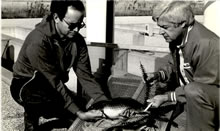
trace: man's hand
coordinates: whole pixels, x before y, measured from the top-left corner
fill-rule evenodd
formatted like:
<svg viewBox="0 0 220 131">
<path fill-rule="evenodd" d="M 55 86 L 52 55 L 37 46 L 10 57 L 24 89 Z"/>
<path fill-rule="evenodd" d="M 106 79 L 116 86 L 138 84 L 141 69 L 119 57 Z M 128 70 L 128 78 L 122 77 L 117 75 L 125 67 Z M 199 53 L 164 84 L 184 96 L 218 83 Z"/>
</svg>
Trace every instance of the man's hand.
<svg viewBox="0 0 220 131">
<path fill-rule="evenodd" d="M 100 118 L 103 117 L 103 113 L 99 110 L 92 110 L 85 112 L 79 111 L 76 113 L 79 118 L 83 120 L 95 120 Z"/>
<path fill-rule="evenodd" d="M 160 74 L 158 73 L 160 72 L 154 72 L 150 73 L 147 73 L 147 77 L 146 81 L 151 85 L 152 85 L 159 81 Z"/>
<path fill-rule="evenodd" d="M 152 98 L 153 99 L 148 99 L 147 102 L 152 102 L 153 103 L 152 106 L 153 107 L 157 108 L 158 107 L 164 103 L 168 101 L 168 95 L 166 94 L 164 95 L 157 95 Z"/>
</svg>

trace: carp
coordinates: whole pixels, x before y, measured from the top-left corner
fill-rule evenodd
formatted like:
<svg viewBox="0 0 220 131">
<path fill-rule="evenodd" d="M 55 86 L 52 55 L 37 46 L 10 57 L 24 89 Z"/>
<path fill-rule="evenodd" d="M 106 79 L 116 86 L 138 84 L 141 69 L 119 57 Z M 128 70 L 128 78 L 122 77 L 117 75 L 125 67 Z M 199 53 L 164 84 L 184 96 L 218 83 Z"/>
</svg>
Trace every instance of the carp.
<svg viewBox="0 0 220 131">
<path fill-rule="evenodd" d="M 99 118 L 99 120 L 102 119 L 108 120 L 112 123 L 111 126 L 108 127 L 109 130 L 115 128 L 131 129 L 135 129 L 140 127 L 142 126 L 153 127 L 151 128 L 157 127 L 153 124 L 155 124 L 158 113 L 151 110 L 152 109 L 146 110 L 146 105 L 144 105 L 141 103 L 131 98 L 122 98 L 118 97 L 120 98 L 114 98 L 110 100 L 105 101 L 101 101 L 94 104 L 88 108 L 88 111 L 97 110 L 101 111 L 103 114 L 103 116 Z M 147 107 L 148 108 L 151 106 Z"/>
<path fill-rule="evenodd" d="M 148 114 L 148 112 L 143 112 L 142 110 L 144 109 L 144 105 L 135 100 L 131 98 L 114 98 L 114 99 L 106 101 L 101 101 L 92 105 L 88 110 L 99 110 L 105 115 L 103 116 L 109 119 L 117 119 L 121 118 L 121 119 L 129 117 L 132 115 L 136 115 L 137 113 L 144 114 Z"/>
</svg>

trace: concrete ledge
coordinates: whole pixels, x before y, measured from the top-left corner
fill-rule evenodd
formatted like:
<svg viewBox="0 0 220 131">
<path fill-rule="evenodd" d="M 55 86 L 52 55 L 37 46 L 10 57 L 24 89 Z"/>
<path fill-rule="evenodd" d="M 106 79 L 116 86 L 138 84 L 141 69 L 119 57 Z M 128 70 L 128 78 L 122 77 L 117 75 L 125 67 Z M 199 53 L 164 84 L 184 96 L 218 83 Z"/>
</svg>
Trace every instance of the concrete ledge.
<svg viewBox="0 0 220 131">
<path fill-rule="evenodd" d="M 15 45 L 22 46 L 24 40 L 19 39 L 5 34 L 2 34 L 2 40 L 8 40 L 13 41 L 14 46 Z"/>
<path fill-rule="evenodd" d="M 3 34 L 2 35 L 2 40 L 9 40 L 9 45 L 13 45 L 14 47 L 14 61 L 16 61 L 21 48 L 23 43 L 23 40 L 16 38 Z"/>
<path fill-rule="evenodd" d="M 12 72 L 8 70 L 3 67 L 1 67 L 1 73 L 2 81 L 4 81 L 7 85 L 11 85 L 11 81 L 13 76 L 13 73 Z"/>
</svg>

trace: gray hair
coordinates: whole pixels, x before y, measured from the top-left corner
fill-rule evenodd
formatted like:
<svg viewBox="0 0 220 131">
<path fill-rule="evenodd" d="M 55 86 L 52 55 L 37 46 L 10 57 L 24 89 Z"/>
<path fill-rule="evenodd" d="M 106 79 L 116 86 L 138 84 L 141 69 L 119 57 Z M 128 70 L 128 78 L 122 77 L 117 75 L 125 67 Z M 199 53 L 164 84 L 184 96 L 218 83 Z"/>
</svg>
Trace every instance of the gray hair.
<svg viewBox="0 0 220 131">
<path fill-rule="evenodd" d="M 182 1 L 163 1 L 165 2 L 161 2 L 156 5 L 153 10 L 152 19 L 157 22 L 159 19 L 165 21 L 172 23 L 177 24 L 181 23 L 186 22 L 186 25 L 190 25 L 195 21 L 194 16 L 194 15 L 193 11 L 190 5 L 190 2 Z"/>
</svg>

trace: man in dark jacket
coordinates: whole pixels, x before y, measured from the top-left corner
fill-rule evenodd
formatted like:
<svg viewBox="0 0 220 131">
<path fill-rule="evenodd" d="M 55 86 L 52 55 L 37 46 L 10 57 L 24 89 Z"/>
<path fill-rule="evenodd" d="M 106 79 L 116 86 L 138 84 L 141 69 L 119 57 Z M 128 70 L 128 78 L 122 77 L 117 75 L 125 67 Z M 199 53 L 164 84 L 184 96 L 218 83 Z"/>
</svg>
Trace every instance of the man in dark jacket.
<svg viewBox="0 0 220 131">
<path fill-rule="evenodd" d="M 20 52 L 17 60 L 13 67 L 13 79 L 10 87 L 12 96 L 16 102 L 23 106 L 25 111 L 24 115 L 25 125 L 25 130 L 29 131 L 38 129 L 38 121 L 40 116 L 47 117 L 71 117 L 73 118 L 76 113 L 81 119 L 89 119 L 94 116 L 90 113 L 80 111 L 81 109 L 82 101 L 78 100 L 76 96 L 63 84 L 68 81 L 68 74 L 70 69 L 73 68 L 77 76 L 78 81 L 82 88 L 83 92 L 78 92 L 87 96 L 88 96 L 96 101 L 105 100 L 107 99 L 104 94 L 99 85 L 95 80 L 93 75 L 92 75 L 87 46 L 83 37 L 77 32 L 85 25 L 83 21 L 85 10 L 83 3 L 78 0 L 54 1 L 51 2 L 50 12 L 52 12 L 40 22 L 33 31 L 31 31 L 25 40 Z"/>
<path fill-rule="evenodd" d="M 158 72 L 148 74 L 149 78 L 148 79 L 149 82 L 154 82 L 159 80 L 163 82 L 172 82 L 176 89 L 164 95 L 157 95 L 147 102 L 152 102 L 154 107 L 157 107 L 164 103 L 169 101 L 173 102 L 186 103 L 186 116 L 187 120 L 186 127 L 186 131 L 212 131 L 219 129 L 219 88 L 220 84 L 219 73 L 219 59 L 220 55 L 219 48 L 220 40 L 218 36 L 212 32 L 196 21 L 194 19 L 194 15 L 192 10 L 188 2 L 178 1 L 170 2 L 166 1 L 165 3 L 162 2 L 154 8 L 153 13 L 153 20 L 157 22 L 157 24 L 160 28 L 160 34 L 164 36 L 165 40 L 169 43 L 169 46 L 171 53 L 173 59 L 165 66 L 161 68 Z"/>
</svg>

